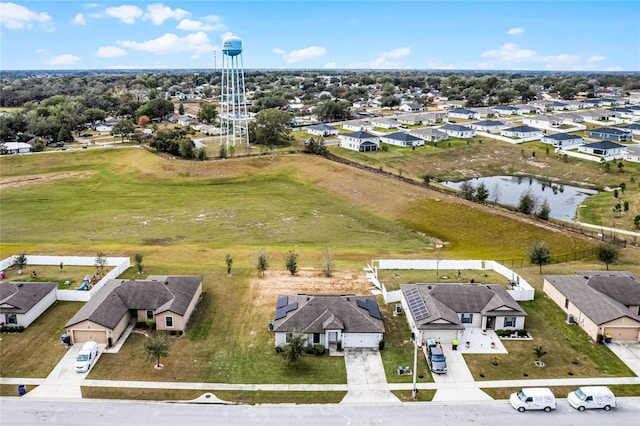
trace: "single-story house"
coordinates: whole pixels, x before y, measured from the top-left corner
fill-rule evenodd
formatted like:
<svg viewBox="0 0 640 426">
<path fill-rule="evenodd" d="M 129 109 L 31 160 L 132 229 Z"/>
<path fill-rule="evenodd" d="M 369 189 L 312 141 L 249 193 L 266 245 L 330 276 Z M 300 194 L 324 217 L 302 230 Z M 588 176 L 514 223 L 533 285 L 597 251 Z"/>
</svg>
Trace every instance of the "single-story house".
<svg viewBox="0 0 640 426">
<path fill-rule="evenodd" d="M 452 109 L 447 111 L 447 116 L 451 118 L 470 119 L 479 119 L 481 115 L 477 112 L 472 110 L 461 108 Z"/>
<path fill-rule="evenodd" d="M 398 122 L 405 125 L 418 125 L 422 124 L 423 120 L 422 114 L 405 114 L 403 115 L 397 116 L 395 117 Z"/>
<path fill-rule="evenodd" d="M 607 110 L 617 114 L 618 114 L 619 117 L 626 118 L 634 118 L 635 114 L 635 111 L 629 108 L 619 107 L 612 107 L 614 108 L 610 108 Z"/>
<path fill-rule="evenodd" d="M 471 123 L 467 125 L 476 131 L 486 132 L 491 133 L 498 133 L 506 127 L 504 123 L 498 120 L 485 120 L 477 122 Z"/>
<path fill-rule="evenodd" d="M 405 132 L 397 132 L 389 134 L 380 135 L 380 142 L 403 147 L 409 147 L 424 146 L 424 140 L 418 137 Z"/>
<path fill-rule="evenodd" d="M 576 113 L 584 118 L 584 120 L 601 121 L 605 121 L 616 115 L 610 111 L 604 110 L 588 110 L 584 111 L 576 112 Z"/>
<path fill-rule="evenodd" d="M 637 278 L 628 272 L 608 272 L 578 272 L 574 275 L 556 275 L 544 276 L 543 290 L 567 315 L 567 322 L 578 324 L 596 342 L 599 335 L 610 335 L 614 340 L 621 341 L 636 342 L 640 341 L 640 283 Z"/>
<path fill-rule="evenodd" d="M 101 133 L 110 132 L 112 131 L 113 127 L 114 126 L 104 124 L 100 124 L 95 127 L 95 130 Z"/>
<path fill-rule="evenodd" d="M 500 106 L 495 106 L 490 108 L 490 109 L 495 115 L 502 116 L 514 115 L 518 114 L 519 111 L 516 107 L 508 105 L 498 105 Z"/>
<path fill-rule="evenodd" d="M 401 284 L 401 303 L 406 314 L 409 325 L 418 342 L 433 339 L 444 343 L 458 339 L 458 333 L 468 328 L 474 328 L 484 330 L 511 330 L 524 329 L 526 313 L 502 285 L 458 284 Z"/>
<path fill-rule="evenodd" d="M 371 123 L 374 127 L 378 127 L 386 129 L 400 128 L 400 123 L 394 119 L 382 118 L 373 118 L 375 119 L 371 119 Z"/>
<path fill-rule="evenodd" d="M 614 126 L 614 128 L 624 131 L 631 132 L 632 134 L 633 135 L 640 136 L 640 123 L 629 123 L 631 124 L 619 125 Z"/>
<path fill-rule="evenodd" d="M 470 138 L 475 136 L 475 132 L 472 128 L 460 125 L 454 124 L 447 124 L 438 128 L 438 130 L 445 133 L 451 137 L 466 138 Z"/>
<path fill-rule="evenodd" d="M 564 123 L 561 117 L 551 115 L 544 114 L 540 115 L 522 118 L 522 122 L 526 125 L 534 127 L 549 128 L 553 128 L 561 126 Z"/>
<path fill-rule="evenodd" d="M 406 112 L 414 112 L 421 111 L 424 109 L 422 105 L 416 102 L 408 102 L 401 104 L 398 108 L 398 110 Z"/>
<path fill-rule="evenodd" d="M 541 138 L 543 135 L 542 131 L 536 128 L 524 125 L 526 126 L 520 126 L 504 129 L 499 133 L 504 136 L 516 138 Z"/>
<path fill-rule="evenodd" d="M 627 161 L 634 162 L 639 162 L 640 164 L 640 146 L 628 146 L 623 158 Z"/>
<path fill-rule="evenodd" d="M 344 148 L 362 152 L 375 151 L 379 150 L 379 137 L 368 133 L 364 131 L 357 131 L 352 133 L 339 135 L 340 142 L 338 146 Z"/>
<path fill-rule="evenodd" d="M 325 124 L 318 124 L 316 125 L 312 125 L 307 127 L 306 129 L 308 133 L 314 135 L 323 137 L 328 136 L 336 136 L 339 134 L 339 130 L 333 126 Z"/>
<path fill-rule="evenodd" d="M 362 131 L 372 131 L 374 126 L 370 123 L 362 120 L 353 120 L 351 121 L 347 121 L 342 124 L 343 129 L 348 130 L 355 131 L 353 132 Z"/>
<path fill-rule="evenodd" d="M 150 276 L 145 280 L 110 280 L 66 323 L 65 328 L 73 343 L 92 341 L 110 346 L 118 340 L 130 322 L 140 322 L 153 321 L 157 330 L 183 333 L 202 292 L 202 276 Z"/>
<path fill-rule="evenodd" d="M 592 137 L 614 141 L 620 142 L 623 141 L 632 141 L 633 137 L 631 132 L 623 130 L 616 128 L 608 128 L 599 128 L 588 131 L 589 136 Z"/>
<path fill-rule="evenodd" d="M 563 113 L 560 113 L 554 116 L 560 119 L 561 119 L 563 123 L 565 122 L 580 123 L 584 122 L 584 117 L 581 115 L 576 113 L 567 112 Z"/>
<path fill-rule="evenodd" d="M 409 132 L 415 136 L 430 142 L 438 142 L 449 139 L 449 134 L 433 128 L 423 128 L 421 129 L 413 129 Z"/>
<path fill-rule="evenodd" d="M 539 112 L 539 109 L 531 105 L 526 104 L 523 104 L 519 105 L 515 105 L 518 111 L 516 112 L 520 115 L 535 113 Z"/>
<path fill-rule="evenodd" d="M 21 142 L 4 142 L 0 143 L 8 155 L 9 154 L 14 154 L 27 153 L 31 152 L 31 145 L 27 143 Z"/>
<path fill-rule="evenodd" d="M 306 345 L 321 345 L 329 347 L 341 342 L 343 348 L 378 348 L 380 342 L 384 337 L 385 330 L 380 310 L 374 296 L 346 295 L 323 295 L 292 294 L 292 295 L 278 295 L 274 320 L 271 324 L 275 337 L 275 346 L 286 346 L 288 337 L 295 333 L 302 333 L 306 338 Z"/>
<path fill-rule="evenodd" d="M 446 116 L 446 112 L 444 111 L 429 111 L 418 115 L 422 116 L 422 123 L 425 124 L 434 124 L 442 122 Z"/>
<path fill-rule="evenodd" d="M 605 157 L 609 157 L 622 156 L 626 149 L 625 145 L 621 145 L 614 142 L 606 141 L 602 141 L 583 145 L 578 148 L 578 151 L 594 155 L 597 155 Z"/>
<path fill-rule="evenodd" d="M 583 139 L 581 136 L 564 133 L 553 134 L 545 135 L 541 140 L 542 143 L 549 144 L 557 148 L 569 148 L 581 145 L 583 143 Z"/>
<path fill-rule="evenodd" d="M 376 107 L 379 106 L 379 102 L 375 101 L 365 100 L 360 100 L 362 101 L 357 101 L 353 103 L 353 107 L 358 108 Z"/>
<path fill-rule="evenodd" d="M 601 98 L 588 98 L 583 100 L 583 104 L 587 107 L 598 107 L 603 105 Z"/>
<path fill-rule="evenodd" d="M 58 285 L 57 283 L 24 282 L 0 282 L 0 322 L 3 327 L 27 327 L 35 320 L 56 301 L 56 292 Z"/>
</svg>

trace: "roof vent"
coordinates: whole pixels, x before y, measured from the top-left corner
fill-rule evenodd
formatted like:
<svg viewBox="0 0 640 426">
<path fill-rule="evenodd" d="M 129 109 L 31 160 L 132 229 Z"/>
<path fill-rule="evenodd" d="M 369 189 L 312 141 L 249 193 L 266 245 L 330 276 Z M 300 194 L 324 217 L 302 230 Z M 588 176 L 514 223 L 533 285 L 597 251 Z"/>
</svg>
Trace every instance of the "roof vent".
<svg viewBox="0 0 640 426">
<path fill-rule="evenodd" d="M 432 286 L 430 285 L 427 286 L 428 289 L 432 289 Z"/>
<path fill-rule="evenodd" d="M 168 280 L 165 280 L 164 283 L 166 285 L 170 284 L 169 283 Z"/>
</svg>

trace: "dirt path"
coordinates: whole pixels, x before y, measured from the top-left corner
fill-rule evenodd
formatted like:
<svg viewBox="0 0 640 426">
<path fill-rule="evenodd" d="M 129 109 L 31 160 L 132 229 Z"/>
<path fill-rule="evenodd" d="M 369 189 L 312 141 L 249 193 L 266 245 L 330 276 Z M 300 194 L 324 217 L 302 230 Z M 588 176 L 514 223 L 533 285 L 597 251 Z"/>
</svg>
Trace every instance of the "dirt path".
<svg viewBox="0 0 640 426">
<path fill-rule="evenodd" d="M 32 184 L 38 184 L 47 183 L 64 179 L 75 178 L 83 178 L 95 174 L 95 171 L 86 171 L 84 172 L 71 172 L 48 174 L 8 177 L 0 178 L 0 189 L 16 188 Z"/>
</svg>

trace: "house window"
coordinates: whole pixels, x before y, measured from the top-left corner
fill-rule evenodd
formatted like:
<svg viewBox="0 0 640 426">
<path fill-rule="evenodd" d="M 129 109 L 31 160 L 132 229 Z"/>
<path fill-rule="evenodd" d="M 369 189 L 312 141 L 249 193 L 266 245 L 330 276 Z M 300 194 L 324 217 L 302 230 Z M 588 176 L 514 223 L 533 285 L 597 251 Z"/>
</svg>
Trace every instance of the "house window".
<svg viewBox="0 0 640 426">
<path fill-rule="evenodd" d="M 509 316 L 504 318 L 504 327 L 514 327 L 516 322 L 516 320 L 514 316 Z"/>
<path fill-rule="evenodd" d="M 17 315 L 15 314 L 5 314 L 5 322 L 7 325 L 10 324 L 17 324 Z"/>
<path fill-rule="evenodd" d="M 313 344 L 319 344 L 320 342 L 320 333 L 314 333 L 313 336 Z"/>
<path fill-rule="evenodd" d="M 567 308 L 569 307 L 569 302 L 568 298 L 565 298 L 565 300 L 564 307 Z"/>
<path fill-rule="evenodd" d="M 471 313 L 462 313 L 461 316 L 461 322 L 464 324 L 469 324 L 473 322 L 473 314 Z"/>
<path fill-rule="evenodd" d="M 147 310 L 146 313 L 146 317 L 148 320 L 152 320 L 154 318 L 154 314 L 153 310 Z"/>
<path fill-rule="evenodd" d="M 174 323 L 173 318 L 172 316 L 168 316 L 166 317 L 165 318 L 165 324 L 166 328 L 172 328 L 174 327 Z"/>
</svg>

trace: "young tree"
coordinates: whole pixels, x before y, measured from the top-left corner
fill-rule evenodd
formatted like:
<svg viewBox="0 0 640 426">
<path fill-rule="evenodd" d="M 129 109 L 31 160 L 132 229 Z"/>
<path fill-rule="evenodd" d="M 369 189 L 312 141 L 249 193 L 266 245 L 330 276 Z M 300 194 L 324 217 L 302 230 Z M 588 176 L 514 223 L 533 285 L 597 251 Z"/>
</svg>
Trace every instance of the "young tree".
<svg viewBox="0 0 640 426">
<path fill-rule="evenodd" d="M 258 275 L 260 276 L 264 276 L 265 272 L 268 268 L 268 263 L 269 263 L 267 254 L 263 251 L 260 251 L 257 256 L 256 267 L 258 271 Z"/>
<path fill-rule="evenodd" d="M 107 260 L 106 257 L 103 252 L 98 252 L 96 256 L 95 261 L 96 271 L 98 275 L 102 275 Z"/>
<path fill-rule="evenodd" d="M 525 214 L 532 214 L 535 210 L 536 202 L 535 198 L 531 192 L 531 191 L 527 190 L 521 195 L 518 210 L 519 211 Z"/>
<path fill-rule="evenodd" d="M 540 219 L 544 220 L 548 220 L 550 215 L 550 211 L 551 211 L 549 204 L 546 198 L 545 199 L 538 212 L 537 213 L 537 217 Z"/>
<path fill-rule="evenodd" d="M 597 254 L 598 260 L 606 264 L 606 269 L 609 270 L 609 265 L 613 264 L 617 261 L 619 254 L 618 247 L 612 243 L 604 242 L 599 245 L 597 249 Z"/>
<path fill-rule="evenodd" d="M 200 161 L 206 161 L 208 158 L 206 151 L 207 150 L 203 147 L 204 148 L 199 148 L 197 151 L 197 160 Z"/>
<path fill-rule="evenodd" d="M 286 255 L 285 264 L 286 269 L 290 272 L 291 275 L 295 275 L 298 271 L 298 267 L 297 263 L 298 255 L 295 251 L 290 250 Z"/>
<path fill-rule="evenodd" d="M 551 261 L 551 251 L 548 245 L 544 242 L 536 242 L 530 245 L 527 253 L 531 264 L 535 264 L 539 266 L 539 270 L 541 274 L 542 265 L 549 264 Z"/>
<path fill-rule="evenodd" d="M 184 115 L 185 113 L 185 109 L 183 104 L 181 103 L 180 102 L 178 109 L 178 114 L 180 115 Z"/>
<path fill-rule="evenodd" d="M 121 136 L 121 142 L 125 142 L 124 141 L 125 136 L 129 137 L 135 132 L 135 127 L 134 123 L 129 120 L 124 119 L 119 121 L 113 126 L 112 131 L 113 136 Z"/>
<path fill-rule="evenodd" d="M 542 347 L 543 346 L 538 346 L 534 348 L 534 351 L 536 358 L 537 361 L 540 361 L 542 357 L 546 354 L 547 354 L 547 350 L 546 352 Z"/>
<path fill-rule="evenodd" d="M 231 256 L 232 255 L 227 254 L 225 260 L 226 265 L 227 269 L 227 275 L 230 276 L 231 276 L 231 272 L 232 268 L 233 260 Z"/>
<path fill-rule="evenodd" d="M 325 248 L 322 252 L 322 261 L 321 266 L 323 273 L 325 277 L 331 277 L 333 269 L 333 260 L 332 255 L 328 248 Z"/>
<path fill-rule="evenodd" d="M 217 156 L 221 159 L 226 159 L 227 157 L 227 150 L 225 145 L 221 145 L 219 151 L 219 155 Z"/>
<path fill-rule="evenodd" d="M 143 255 L 138 253 L 137 252 L 134 256 L 134 261 L 139 275 L 140 274 L 143 272 Z"/>
<path fill-rule="evenodd" d="M 460 187 L 460 188 L 463 198 L 467 199 L 468 200 L 472 200 L 474 197 L 475 192 L 475 188 L 472 183 L 468 181 L 463 181 Z"/>
<path fill-rule="evenodd" d="M 144 115 L 143 115 L 138 118 L 138 126 L 140 127 L 144 127 L 148 124 L 149 124 L 151 120 L 150 120 L 148 116 Z"/>
<path fill-rule="evenodd" d="M 634 226 L 636 229 L 640 229 L 640 215 L 636 215 L 633 220 Z"/>
<path fill-rule="evenodd" d="M 21 274 L 23 269 L 27 266 L 28 260 L 26 254 L 22 252 L 14 257 L 14 265 L 18 267 L 18 273 Z"/>
<path fill-rule="evenodd" d="M 487 200 L 489 196 L 489 192 L 484 183 L 479 183 L 475 190 L 475 198 L 478 202 L 483 203 Z"/>
<path fill-rule="evenodd" d="M 144 341 L 144 350 L 148 358 L 152 360 L 156 361 L 156 367 L 159 368 L 161 367 L 160 358 L 168 356 L 169 352 L 170 346 L 168 339 L 164 331 L 154 331 L 150 337 Z"/>
<path fill-rule="evenodd" d="M 297 368 L 304 354 L 304 349 L 306 342 L 306 337 L 302 334 L 295 331 L 287 336 L 287 342 L 283 349 L 282 354 L 286 361 L 289 367 Z"/>
</svg>

